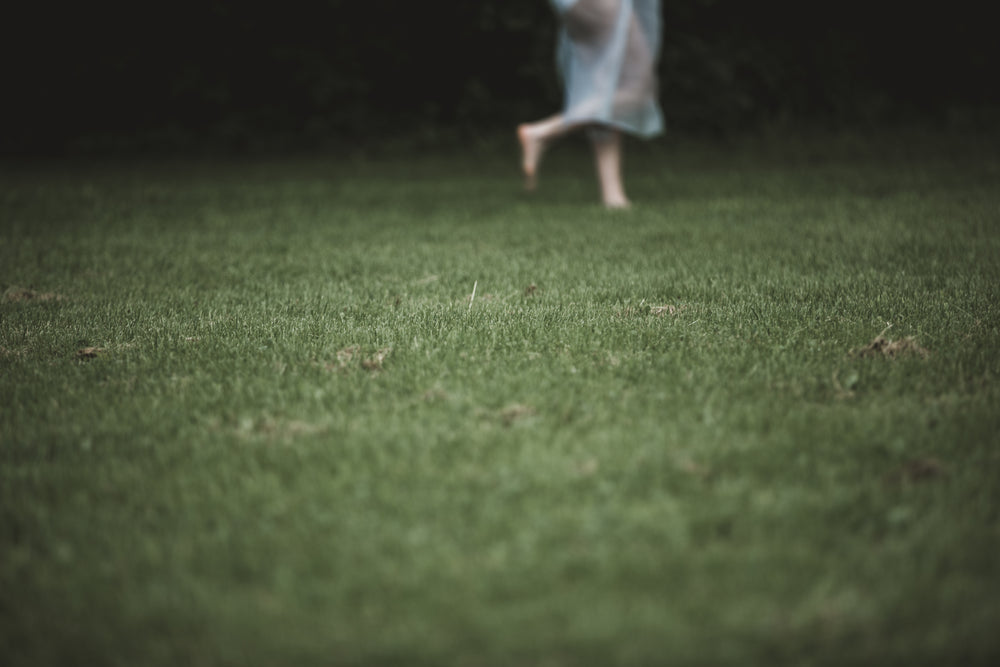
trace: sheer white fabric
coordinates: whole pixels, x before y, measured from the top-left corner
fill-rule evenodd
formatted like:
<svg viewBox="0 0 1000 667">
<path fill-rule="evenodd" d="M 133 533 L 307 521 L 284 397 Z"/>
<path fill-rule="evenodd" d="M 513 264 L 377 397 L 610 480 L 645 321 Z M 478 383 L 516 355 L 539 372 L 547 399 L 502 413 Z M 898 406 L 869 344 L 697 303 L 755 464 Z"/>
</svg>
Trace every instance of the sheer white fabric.
<svg viewBox="0 0 1000 667">
<path fill-rule="evenodd" d="M 569 124 L 590 123 L 611 126 L 641 137 L 650 137 L 660 133 L 663 127 L 662 115 L 657 98 L 656 64 L 660 45 L 660 0 L 550 0 L 561 19 L 558 48 L 558 64 L 565 89 L 564 119 Z"/>
</svg>

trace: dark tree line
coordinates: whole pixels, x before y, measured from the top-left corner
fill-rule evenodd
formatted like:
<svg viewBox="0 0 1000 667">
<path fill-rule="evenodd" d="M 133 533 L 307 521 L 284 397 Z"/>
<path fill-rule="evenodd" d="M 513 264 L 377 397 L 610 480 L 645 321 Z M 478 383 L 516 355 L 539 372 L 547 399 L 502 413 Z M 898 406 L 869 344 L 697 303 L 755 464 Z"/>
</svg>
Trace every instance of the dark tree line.
<svg viewBox="0 0 1000 667">
<path fill-rule="evenodd" d="M 37 3 L 6 11 L 3 48 L 0 152 L 18 153 L 124 149 L 241 150 L 265 144 L 286 148 L 328 146 L 422 133 L 487 132 L 553 110 L 561 98 L 553 64 L 554 18 L 545 0 L 318 0 L 280 4 L 230 0 L 179 1 L 170 3 L 99 2 L 89 3 Z M 1000 96 L 993 80 L 1000 52 L 981 3 L 955 0 L 946 7 L 883 0 L 812 3 L 772 0 L 665 0 L 661 95 L 668 122 L 675 131 L 724 132 L 778 119 L 817 119 L 836 122 L 888 121 L 906 115 L 937 119 L 953 108 L 994 106 Z"/>
</svg>

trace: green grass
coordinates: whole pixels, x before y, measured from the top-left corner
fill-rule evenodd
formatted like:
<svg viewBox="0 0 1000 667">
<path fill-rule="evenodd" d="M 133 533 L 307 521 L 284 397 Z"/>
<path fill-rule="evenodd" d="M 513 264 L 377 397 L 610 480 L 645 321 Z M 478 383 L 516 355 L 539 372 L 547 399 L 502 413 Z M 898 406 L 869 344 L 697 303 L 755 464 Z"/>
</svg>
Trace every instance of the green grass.
<svg viewBox="0 0 1000 667">
<path fill-rule="evenodd" d="M 991 147 L 895 136 L 869 145 L 834 139 L 715 147 L 663 143 L 631 151 L 628 166 L 634 210 L 616 215 L 596 207 L 592 172 L 573 143 L 551 153 L 536 197 L 518 193 L 513 154 L 486 148 L 467 155 L 209 162 L 9 164 L 0 171 L 0 612 L 0 661 L 5 665 L 311 665 L 986 664 L 1000 654 L 1000 162 Z M 887 339 L 912 339 L 930 354 L 868 359 L 855 354 L 891 324 Z"/>
</svg>

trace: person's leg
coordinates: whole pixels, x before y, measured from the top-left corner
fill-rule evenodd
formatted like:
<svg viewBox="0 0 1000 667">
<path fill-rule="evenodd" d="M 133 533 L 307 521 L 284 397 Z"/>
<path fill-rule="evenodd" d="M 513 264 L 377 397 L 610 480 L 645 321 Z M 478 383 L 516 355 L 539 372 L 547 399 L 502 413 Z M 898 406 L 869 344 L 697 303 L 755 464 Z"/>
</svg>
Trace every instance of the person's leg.
<svg viewBox="0 0 1000 667">
<path fill-rule="evenodd" d="M 656 96 L 655 62 L 647 39 L 635 15 L 630 17 L 623 60 L 614 101 L 614 107 L 621 114 L 637 109 Z"/>
<path fill-rule="evenodd" d="M 597 49 L 612 33 L 622 0 L 577 0 L 561 16 L 570 39 L 580 50 Z M 521 148 L 526 190 L 534 190 L 537 184 L 538 169 L 544 152 L 554 140 L 561 136 L 585 127 L 589 127 L 589 123 L 579 121 L 567 122 L 564 114 L 558 114 L 541 121 L 523 124 L 516 129 Z M 572 114 L 576 118 L 587 118 L 600 112 L 602 100 L 598 99 L 575 101 Z"/>
<path fill-rule="evenodd" d="M 613 31 L 622 0 L 577 0 L 566 13 L 564 17 L 565 24 L 569 35 L 575 42 L 595 47 L 609 39 Z"/>
<path fill-rule="evenodd" d="M 578 128 L 578 124 L 566 123 L 562 114 L 558 114 L 549 118 L 532 123 L 526 123 L 517 127 L 517 134 L 521 146 L 522 158 L 522 168 L 525 178 L 525 186 L 527 190 L 534 190 L 537 184 L 537 172 L 542 157 L 547 147 L 557 138 Z"/>
<path fill-rule="evenodd" d="M 622 177 L 622 136 L 619 130 L 607 128 L 592 128 L 588 133 L 594 152 L 596 169 L 601 191 L 603 204 L 608 208 L 618 209 L 629 207 L 629 202 L 625 193 Z"/>
</svg>

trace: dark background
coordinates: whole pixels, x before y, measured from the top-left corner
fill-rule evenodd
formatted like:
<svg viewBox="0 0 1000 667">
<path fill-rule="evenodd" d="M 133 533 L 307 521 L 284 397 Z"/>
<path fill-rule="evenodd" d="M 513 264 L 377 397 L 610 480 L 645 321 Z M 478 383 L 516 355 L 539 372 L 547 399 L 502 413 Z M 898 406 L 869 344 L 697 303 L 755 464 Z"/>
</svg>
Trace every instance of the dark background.
<svg viewBox="0 0 1000 667">
<path fill-rule="evenodd" d="M 405 141 L 439 145 L 511 129 L 515 123 L 556 112 L 561 97 L 554 67 L 555 18 L 546 0 L 321 0 L 285 3 L 224 0 L 153 2 L 40 3 L 3 11 L 0 98 L 0 153 L 11 155 L 155 153 L 234 153 L 338 150 Z M 785 122 L 873 127 L 914 122 L 964 128 L 993 123 L 1000 98 L 996 69 L 1000 54 L 987 3 L 962 0 L 935 4 L 888 1 L 818 3 L 786 0 L 665 0 L 660 94 L 671 133 L 723 135 Z"/>
</svg>

